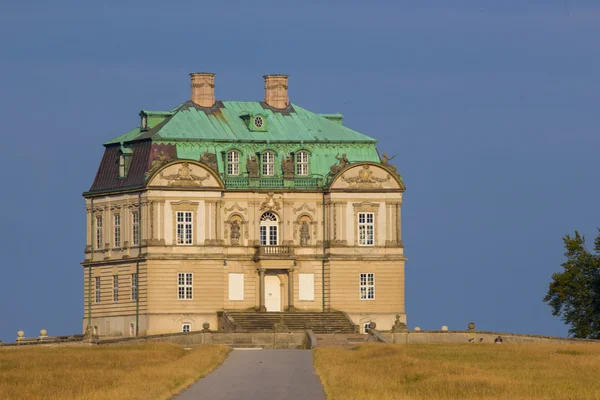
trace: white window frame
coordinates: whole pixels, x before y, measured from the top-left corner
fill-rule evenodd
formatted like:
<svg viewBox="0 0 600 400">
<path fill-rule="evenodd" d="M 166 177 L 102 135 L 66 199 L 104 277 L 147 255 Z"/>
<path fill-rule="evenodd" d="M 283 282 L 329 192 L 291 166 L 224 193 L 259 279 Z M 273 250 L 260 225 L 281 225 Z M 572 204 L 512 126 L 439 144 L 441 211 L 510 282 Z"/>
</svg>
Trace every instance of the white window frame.
<svg viewBox="0 0 600 400">
<path fill-rule="evenodd" d="M 102 215 L 97 215 L 96 218 L 96 249 L 99 250 L 103 248 L 102 239 L 103 220 Z"/>
<path fill-rule="evenodd" d="M 191 324 L 189 323 L 183 323 L 182 326 L 182 332 L 185 333 L 190 333 L 191 331 Z"/>
<path fill-rule="evenodd" d="M 370 301 L 371 300 L 375 300 L 375 280 L 374 273 L 360 273 L 359 278 L 359 296 L 360 300 Z M 369 276 L 372 279 L 369 282 Z M 370 292 L 369 289 L 373 289 Z"/>
<path fill-rule="evenodd" d="M 358 242 L 358 246 L 375 246 L 375 212 L 357 212 Z M 369 229 L 370 231 L 370 239 L 369 236 Z M 369 223 L 369 216 L 371 220 Z"/>
<path fill-rule="evenodd" d="M 116 303 L 117 303 L 119 299 L 118 288 L 118 275 L 113 275 L 113 302 Z"/>
<path fill-rule="evenodd" d="M 95 303 L 98 304 L 101 302 L 101 278 L 99 277 L 95 277 Z"/>
<path fill-rule="evenodd" d="M 296 154 L 296 175 L 301 176 L 308 176 L 309 174 L 309 153 L 306 151 L 301 151 L 297 153 Z"/>
<path fill-rule="evenodd" d="M 114 247 L 116 248 L 120 248 L 121 246 L 121 220 L 120 215 L 119 213 L 115 213 L 113 217 L 114 227 Z"/>
<path fill-rule="evenodd" d="M 364 334 L 368 334 L 370 330 L 370 323 L 372 322 L 365 322 L 367 323 L 363 323 L 363 332 Z"/>
<path fill-rule="evenodd" d="M 236 150 L 232 150 L 227 153 L 227 175 L 235 176 L 240 175 L 240 152 Z"/>
<path fill-rule="evenodd" d="M 139 210 L 137 211 L 132 211 L 132 245 L 135 246 L 139 246 L 140 242 L 140 215 Z"/>
<path fill-rule="evenodd" d="M 274 169 L 275 161 L 275 153 L 271 151 L 265 151 L 261 156 L 262 171 L 262 175 L 265 176 L 274 176 L 275 174 L 275 167 Z"/>
<path fill-rule="evenodd" d="M 178 287 L 178 300 L 193 300 L 193 273 L 186 272 L 184 273 L 178 273 L 177 279 Z"/>
<path fill-rule="evenodd" d="M 271 212 L 265 212 L 261 217 L 259 229 L 259 242 L 261 246 L 277 246 L 279 243 L 279 233 L 278 229 L 279 223 L 277 215 Z M 262 219 L 268 214 L 272 215 L 274 219 L 264 220 Z"/>
<path fill-rule="evenodd" d="M 131 276 L 131 300 L 137 300 L 138 298 L 138 274 L 136 273 L 132 273 Z"/>
<path fill-rule="evenodd" d="M 176 245 L 193 245 L 193 211 L 176 211 L 175 215 L 176 217 Z"/>
</svg>

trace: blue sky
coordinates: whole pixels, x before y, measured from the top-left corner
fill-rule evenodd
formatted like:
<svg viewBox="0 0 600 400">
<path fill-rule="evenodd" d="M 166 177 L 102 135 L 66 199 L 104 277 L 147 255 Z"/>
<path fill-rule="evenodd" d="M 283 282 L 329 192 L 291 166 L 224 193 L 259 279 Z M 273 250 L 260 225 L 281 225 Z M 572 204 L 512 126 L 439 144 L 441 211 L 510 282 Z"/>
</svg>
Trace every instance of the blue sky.
<svg viewBox="0 0 600 400">
<path fill-rule="evenodd" d="M 592 241 L 600 220 L 598 173 L 600 78 L 600 6 L 591 1 L 452 1 L 391 1 L 217 2 L 185 1 L 53 2 L 0 0 L 0 82 L 2 194 L 0 198 L 0 340 L 12 341 L 20 328 L 30 337 L 45 328 L 52 334 L 80 333 L 83 303 L 84 201 L 80 194 L 90 188 L 103 151 L 102 143 L 136 126 L 140 109 L 168 109 L 189 98 L 189 71 L 216 72 L 216 96 L 224 100 L 262 100 L 264 73 L 290 73 L 290 100 L 314 112 L 342 112 L 345 125 L 379 139 L 379 149 L 393 155 L 407 186 L 403 211 L 408 327 L 464 329 L 469 321 L 475 321 L 479 329 L 565 336 L 567 329 L 542 301 L 552 273 L 558 271 L 563 260 L 562 236 L 577 229 Z"/>
</svg>

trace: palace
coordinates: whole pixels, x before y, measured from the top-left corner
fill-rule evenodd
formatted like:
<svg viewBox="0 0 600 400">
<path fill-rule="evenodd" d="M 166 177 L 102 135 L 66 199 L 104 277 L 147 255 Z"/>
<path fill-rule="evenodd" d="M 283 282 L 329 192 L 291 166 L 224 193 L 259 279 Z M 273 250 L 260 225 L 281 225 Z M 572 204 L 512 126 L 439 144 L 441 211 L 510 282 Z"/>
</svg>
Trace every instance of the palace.
<svg viewBox="0 0 600 400">
<path fill-rule="evenodd" d="M 105 151 L 91 188 L 83 194 L 86 202 L 87 228 L 84 268 L 84 332 L 102 336 L 130 336 L 200 330 L 208 323 L 211 329 L 218 329 L 223 312 L 342 313 L 363 331 L 373 321 L 382 330 L 392 329 L 398 314 L 400 322 L 406 322 L 404 295 L 404 257 L 401 226 L 401 204 L 405 185 L 385 152 L 379 157 L 375 139 L 344 126 L 342 114 L 317 114 L 289 102 L 287 75 L 265 75 L 264 102 L 214 101 L 215 74 L 194 72 L 191 76 L 191 99 L 167 111 L 141 110 L 139 126 L 104 144 Z"/>
</svg>

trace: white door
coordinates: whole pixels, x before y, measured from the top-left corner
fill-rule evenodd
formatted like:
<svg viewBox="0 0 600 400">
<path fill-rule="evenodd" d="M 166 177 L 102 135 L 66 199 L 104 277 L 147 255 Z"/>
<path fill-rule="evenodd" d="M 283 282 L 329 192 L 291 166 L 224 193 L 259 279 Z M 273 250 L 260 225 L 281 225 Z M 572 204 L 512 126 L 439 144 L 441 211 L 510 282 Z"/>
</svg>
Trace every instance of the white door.
<svg viewBox="0 0 600 400">
<path fill-rule="evenodd" d="M 266 275 L 264 279 L 265 279 L 265 306 L 268 312 L 278 312 L 281 310 L 280 287 L 280 280 L 278 276 L 270 275 Z"/>
</svg>

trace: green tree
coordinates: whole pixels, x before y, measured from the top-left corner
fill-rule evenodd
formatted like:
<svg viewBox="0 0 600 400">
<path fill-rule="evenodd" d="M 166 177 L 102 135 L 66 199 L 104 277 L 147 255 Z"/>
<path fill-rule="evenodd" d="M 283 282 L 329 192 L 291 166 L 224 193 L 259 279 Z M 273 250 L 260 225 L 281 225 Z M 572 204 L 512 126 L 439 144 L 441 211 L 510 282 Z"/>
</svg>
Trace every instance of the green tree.
<svg viewBox="0 0 600 400">
<path fill-rule="evenodd" d="M 600 234 L 595 240 L 593 254 L 587 250 L 584 237 L 575 230 L 575 236 L 566 235 L 563 239 L 566 250 L 565 255 L 567 259 L 562 265 L 564 271 L 554 273 L 547 294 L 544 298 L 544 302 L 548 303 L 552 310 L 552 314 L 560 317 L 565 323 L 570 325 L 569 333 L 578 338 L 600 338 Z"/>
</svg>

